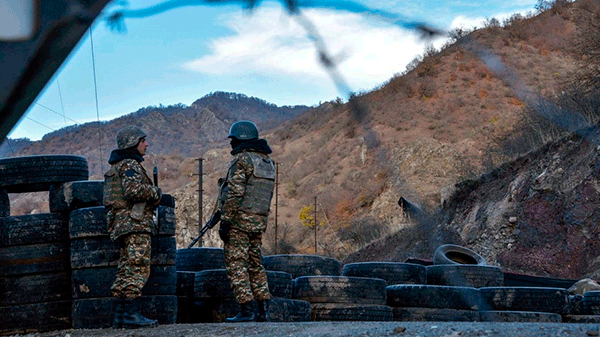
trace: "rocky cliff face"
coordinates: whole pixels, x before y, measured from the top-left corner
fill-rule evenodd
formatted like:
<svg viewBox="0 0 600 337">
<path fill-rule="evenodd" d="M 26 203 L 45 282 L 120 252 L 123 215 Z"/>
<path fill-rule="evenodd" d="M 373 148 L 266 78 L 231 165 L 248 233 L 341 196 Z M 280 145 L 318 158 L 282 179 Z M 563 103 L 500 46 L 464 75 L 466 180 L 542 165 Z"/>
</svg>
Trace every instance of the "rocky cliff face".
<svg viewBox="0 0 600 337">
<path fill-rule="evenodd" d="M 423 221 L 410 226 L 349 256 L 346 262 L 367 261 L 376 258 L 380 260 L 403 261 L 409 257 L 431 259 L 433 251 L 441 244 L 451 243 L 463 245 L 472 249 L 485 257 L 489 264 L 501 266 L 504 270 L 537 275 L 576 279 L 585 277 L 600 278 L 600 229 L 598 225 L 600 218 L 600 159 L 599 155 L 600 131 L 599 127 L 592 127 L 548 144 L 540 149 L 506 164 L 473 180 L 467 180 L 457 184 L 454 193 L 450 195 L 439 213 Z"/>
</svg>

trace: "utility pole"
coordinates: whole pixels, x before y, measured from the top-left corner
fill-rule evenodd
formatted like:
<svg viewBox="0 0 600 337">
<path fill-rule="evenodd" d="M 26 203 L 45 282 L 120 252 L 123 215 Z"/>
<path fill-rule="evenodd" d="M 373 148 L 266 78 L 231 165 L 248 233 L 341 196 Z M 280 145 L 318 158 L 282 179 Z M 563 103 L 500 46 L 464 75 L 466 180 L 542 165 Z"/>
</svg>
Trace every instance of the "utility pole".
<svg viewBox="0 0 600 337">
<path fill-rule="evenodd" d="M 315 252 L 315 256 L 317 253 L 317 223 L 318 225 L 317 218 L 317 196 L 315 196 L 314 199 L 314 229 L 315 227 L 314 234 L 314 240 Z"/>
<path fill-rule="evenodd" d="M 279 178 L 278 170 L 279 164 L 277 161 L 275 164 L 276 170 L 275 191 L 275 227 L 274 225 L 275 231 L 275 254 L 278 254 L 278 192 Z"/>
<path fill-rule="evenodd" d="M 200 232 L 203 226 L 203 209 L 202 205 L 203 197 L 203 158 L 201 157 L 197 160 L 199 161 L 199 165 L 198 174 L 193 174 L 198 176 L 198 209 L 199 213 L 198 220 L 198 235 L 200 235 Z M 199 246 L 202 247 L 203 245 L 203 240 L 199 240 Z"/>
</svg>

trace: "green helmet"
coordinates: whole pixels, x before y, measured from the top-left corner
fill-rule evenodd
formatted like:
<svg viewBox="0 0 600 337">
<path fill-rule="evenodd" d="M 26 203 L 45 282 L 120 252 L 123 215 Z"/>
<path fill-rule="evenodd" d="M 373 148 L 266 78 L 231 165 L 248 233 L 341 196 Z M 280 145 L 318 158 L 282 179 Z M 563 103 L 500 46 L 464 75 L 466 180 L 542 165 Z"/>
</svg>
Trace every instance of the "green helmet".
<svg viewBox="0 0 600 337">
<path fill-rule="evenodd" d="M 239 140 L 247 140 L 258 139 L 259 134 L 256 126 L 253 122 L 247 121 L 238 121 L 233 124 L 230 128 L 228 138 L 235 138 Z"/>
<path fill-rule="evenodd" d="M 147 136 L 139 127 L 135 126 L 129 126 L 120 130 L 117 135 L 117 144 L 119 149 L 127 149 L 138 145 L 139 141 Z"/>
</svg>

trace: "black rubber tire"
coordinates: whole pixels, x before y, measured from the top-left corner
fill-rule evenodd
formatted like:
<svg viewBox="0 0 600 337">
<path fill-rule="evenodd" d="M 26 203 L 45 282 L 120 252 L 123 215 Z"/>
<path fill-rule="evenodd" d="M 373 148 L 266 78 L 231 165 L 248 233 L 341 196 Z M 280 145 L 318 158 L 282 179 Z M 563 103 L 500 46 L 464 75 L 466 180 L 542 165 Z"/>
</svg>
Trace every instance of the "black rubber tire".
<svg viewBox="0 0 600 337">
<path fill-rule="evenodd" d="M 263 256 L 263 265 L 265 269 L 285 272 L 290 273 L 294 279 L 301 276 L 327 275 L 336 276 L 340 276 L 342 267 L 341 263 L 336 259 L 328 257 L 316 255 L 295 255 L 284 254 L 280 255 Z"/>
<path fill-rule="evenodd" d="M 104 206 L 98 206 L 94 207 L 90 207 L 78 209 L 71 211 L 69 215 L 69 234 L 71 239 L 75 239 L 102 236 L 107 237 L 109 236 L 105 214 L 105 210 Z"/>
<path fill-rule="evenodd" d="M 97 268 L 92 268 L 76 269 L 72 270 L 71 285 L 72 283 L 72 295 L 73 299 L 78 299 L 104 297 L 110 297 L 111 293 L 110 289 L 116 277 L 116 267 L 99 267 Z M 176 295 L 176 280 L 177 274 L 174 266 L 170 266 L 152 265 L 149 279 L 142 290 L 142 295 Z"/>
<path fill-rule="evenodd" d="M 172 195 L 164 193 L 163 192 L 159 205 L 162 206 L 166 207 L 175 208 L 175 199 Z"/>
<path fill-rule="evenodd" d="M 196 299 L 217 298 L 234 298 L 234 295 L 229 278 L 225 269 L 216 269 L 214 270 L 206 270 L 196 273 L 194 283 L 194 296 Z M 287 298 L 291 298 L 292 292 L 292 280 L 290 274 L 282 272 L 270 271 L 266 271 L 268 286 L 272 297 Z"/>
<path fill-rule="evenodd" d="M 198 301 L 192 298 L 188 297 L 184 297 L 178 296 L 178 308 L 177 323 L 209 323 L 213 322 L 212 315 L 212 310 L 214 306 L 213 301 L 203 301 L 205 300 Z"/>
<path fill-rule="evenodd" d="M 89 176 L 89 172 L 87 160 L 83 156 L 65 155 L 39 155 L 37 156 L 16 157 L 0 159 L 0 188 L 7 190 L 8 193 L 16 193 L 48 191 L 53 184 L 58 184 L 71 181 L 77 181 L 88 180 Z"/>
<path fill-rule="evenodd" d="M 407 263 L 393 262 L 362 262 L 360 263 L 352 263 L 344 265 L 342 273 L 343 276 L 358 277 L 377 278 L 385 280 L 387 285 L 402 284 L 426 284 L 427 280 L 427 275 L 426 268 L 421 265 Z"/>
<path fill-rule="evenodd" d="M 6 217 L 10 216 L 10 200 L 8 194 L 6 190 L 0 189 L 0 217 Z"/>
<path fill-rule="evenodd" d="M 269 304 L 269 317 L 271 322 L 294 322 L 311 321 L 311 306 L 309 302 L 305 301 L 283 298 L 272 298 Z"/>
<path fill-rule="evenodd" d="M 297 300 L 281 298 L 272 298 L 269 302 L 269 318 L 270 322 L 294 322 L 311 321 L 311 306 L 309 302 Z M 199 301 L 195 302 L 194 309 L 204 312 L 204 316 L 208 311 L 210 314 L 210 322 L 219 323 L 224 322 L 226 318 L 232 317 L 236 315 L 240 312 L 240 306 L 233 298 L 208 301 Z M 256 303 L 252 304 L 256 311 Z"/>
<path fill-rule="evenodd" d="M 433 258 L 433 262 L 435 265 L 446 264 L 457 264 L 480 265 L 487 265 L 486 260 L 482 256 L 468 248 L 462 246 L 450 244 L 446 244 L 440 246 L 435 250 Z"/>
<path fill-rule="evenodd" d="M 49 206 L 50 212 L 68 212 L 77 209 L 90 207 L 103 206 L 103 189 L 104 181 L 100 180 L 89 181 L 85 180 L 83 181 L 75 181 L 52 185 L 49 190 Z"/>
<path fill-rule="evenodd" d="M 393 285 L 387 287 L 387 305 L 393 307 L 409 307 L 432 308 L 454 309 L 465 310 L 481 310 L 482 306 L 482 300 L 478 289 L 470 287 L 436 286 L 435 285 Z"/>
<path fill-rule="evenodd" d="M 71 301 L 51 301 L 47 302 L 0 307 L 0 320 L 2 323 L 0 326 L 0 335 L 27 334 L 34 332 L 42 332 L 60 330 L 65 330 L 71 328 Z"/>
<path fill-rule="evenodd" d="M 15 216 L 0 218 L 0 247 L 4 247 L 20 245 L 27 245 L 43 243 L 59 242 L 63 242 L 69 239 L 67 218 L 58 214 L 48 214 L 38 214 Z"/>
<path fill-rule="evenodd" d="M 565 323 L 579 323 L 596 324 L 600 324 L 600 316 L 598 315 L 564 315 L 561 320 Z"/>
<path fill-rule="evenodd" d="M 73 329 L 92 329 L 107 328 L 112 326 L 112 316 L 114 305 L 114 297 L 104 297 L 100 298 L 74 299 L 72 307 Z M 177 319 L 177 315 L 178 305 L 176 296 L 165 295 L 167 296 L 141 296 L 140 311 L 145 317 L 158 320 L 159 324 L 174 324 Z"/>
<path fill-rule="evenodd" d="M 504 285 L 502 268 L 496 266 L 476 265 L 468 265 L 448 264 L 446 265 L 434 265 L 426 267 L 427 280 L 427 284 L 432 285 L 439 285 L 458 286 L 479 288 L 484 287 L 489 287 L 502 286 Z"/>
<path fill-rule="evenodd" d="M 11 276 L 32 274 L 64 272 L 69 270 L 69 244 L 66 240 L 65 242 L 47 243 L 31 245 L 0 247 L 0 275 L 5 276 Z"/>
<path fill-rule="evenodd" d="M 106 220 L 104 206 L 98 206 L 96 207 L 90 207 L 73 210 L 69 216 L 69 234 L 72 239 L 79 238 L 105 236 L 109 236 Z M 175 236 L 176 221 L 174 208 L 159 206 L 159 219 L 160 225 L 158 233 L 159 236 Z"/>
<path fill-rule="evenodd" d="M 174 236 L 176 233 L 176 220 L 175 209 L 171 207 L 159 206 L 158 210 L 159 216 L 159 226 L 157 232 L 159 236 Z"/>
<path fill-rule="evenodd" d="M 385 281 L 381 279 L 338 276 L 304 276 L 294 279 L 294 291 L 293 298 L 310 302 L 311 304 L 316 303 L 336 303 L 359 304 L 384 305 L 386 302 L 386 285 Z"/>
<path fill-rule="evenodd" d="M 178 297 L 185 297 L 193 299 L 194 295 L 194 288 L 195 276 L 196 272 L 182 271 L 177 271 L 177 282 L 176 293 Z"/>
<path fill-rule="evenodd" d="M 57 301 L 71 300 L 70 272 L 62 272 L 58 273 L 36 274 L 31 275 L 0 277 L 0 307 L 5 306 Z"/>
<path fill-rule="evenodd" d="M 119 258 L 119 247 L 108 237 L 101 236 L 97 237 L 80 238 L 71 240 L 71 267 L 74 269 L 100 267 L 116 266 Z M 175 265 L 176 242 L 174 237 L 166 236 L 168 237 L 153 237 L 152 240 L 151 254 L 152 260 L 151 264 L 156 265 Z"/>
<path fill-rule="evenodd" d="M 352 304 L 330 303 L 311 303 L 311 317 L 312 321 L 393 321 L 393 315 L 392 308 L 384 305 L 362 305 Z"/>
<path fill-rule="evenodd" d="M 539 312 L 511 311 L 480 311 L 479 313 L 481 322 L 520 322 L 543 323 L 561 323 L 562 319 L 561 315 L 555 313 Z"/>
<path fill-rule="evenodd" d="M 399 307 L 395 307 L 393 310 L 394 321 L 434 321 L 449 322 L 453 321 L 468 322 L 474 322 L 479 321 L 479 311 L 438 308 Z"/>
<path fill-rule="evenodd" d="M 176 253 L 176 266 L 178 271 L 200 271 L 214 269 L 225 269 L 224 252 L 222 248 L 202 247 L 194 247 L 190 248 L 178 249 Z"/>
<path fill-rule="evenodd" d="M 584 293 L 583 298 L 583 315 L 600 315 L 600 291 L 589 291 Z"/>
<path fill-rule="evenodd" d="M 568 290 L 561 288 L 523 287 L 485 287 L 479 289 L 483 299 L 488 306 L 490 311 L 517 311 L 546 312 L 562 314 L 566 310 L 568 303 Z"/>
</svg>

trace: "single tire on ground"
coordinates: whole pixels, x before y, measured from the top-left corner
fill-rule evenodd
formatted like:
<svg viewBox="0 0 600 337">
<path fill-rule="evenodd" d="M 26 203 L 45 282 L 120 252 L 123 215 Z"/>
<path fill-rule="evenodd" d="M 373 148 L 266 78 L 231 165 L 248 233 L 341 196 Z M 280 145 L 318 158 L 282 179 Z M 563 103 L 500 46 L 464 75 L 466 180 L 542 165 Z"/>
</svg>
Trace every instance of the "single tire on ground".
<svg viewBox="0 0 600 337">
<path fill-rule="evenodd" d="M 176 252 L 176 263 L 177 271 L 200 271 L 212 269 L 225 269 L 224 253 L 222 248 L 202 247 L 194 247 L 192 248 L 178 249 Z"/>
<path fill-rule="evenodd" d="M 407 263 L 393 262 L 362 262 L 360 263 L 352 263 L 344 265 L 342 273 L 343 276 L 358 277 L 377 278 L 385 280 L 387 285 L 402 284 L 425 284 L 427 281 L 427 275 L 426 268 L 421 265 Z"/>
<path fill-rule="evenodd" d="M 359 304 L 385 305 L 386 301 L 386 283 L 383 279 L 337 276 L 303 276 L 294 279 L 294 291 L 293 298 L 310 302 L 311 304 L 316 303 L 336 303 Z"/>
<path fill-rule="evenodd" d="M 225 269 L 216 269 L 214 270 L 206 270 L 196 273 L 194 283 L 194 297 L 198 299 L 213 298 L 234 298 L 234 295 L 229 278 Z M 270 271 L 266 271 L 268 286 L 272 297 L 287 298 L 291 298 L 292 294 L 292 280 L 290 274 L 282 272 Z"/>
<path fill-rule="evenodd" d="M 393 317 L 392 308 L 384 305 L 346 304 L 338 303 L 311 303 L 311 317 L 312 321 L 392 321 Z"/>
<path fill-rule="evenodd" d="M 6 217 L 10 216 L 10 200 L 8 194 L 6 190 L 0 189 L 0 217 Z"/>
<path fill-rule="evenodd" d="M 100 180 L 93 180 L 91 181 L 85 180 L 83 181 L 75 181 L 52 185 L 49 191 L 49 204 L 50 212 L 68 212 L 76 209 L 99 206 L 103 206 L 103 189 L 104 181 Z"/>
<path fill-rule="evenodd" d="M 326 275 L 337 276 L 341 276 L 341 264 L 338 260 L 328 257 L 316 255 L 293 255 L 283 254 L 281 255 L 271 255 L 263 257 L 263 266 L 268 270 L 283 271 L 291 274 L 293 279 L 303 276 Z"/>
<path fill-rule="evenodd" d="M 427 284 L 434 285 L 443 285 L 454 286 L 473 287 L 477 288 L 486 287 L 503 286 L 503 273 L 501 268 L 496 266 L 447 264 L 445 265 L 434 265 L 426 267 L 427 279 Z"/>
<path fill-rule="evenodd" d="M 64 216 L 57 214 L 46 213 L 44 214 L 36 214 L 16 216 L 12 216 L 0 218 L 0 247 L 37 244 L 41 243 L 62 242 L 69 240 L 68 227 L 68 219 Z"/>
<path fill-rule="evenodd" d="M 34 332 L 41 332 L 59 330 L 63 330 L 71 328 L 71 301 L 51 301 L 42 303 L 26 304 L 0 307 L 0 321 L 3 323 L 0 326 L 0 335 L 17 334 L 28 334 Z"/>
<path fill-rule="evenodd" d="M 107 328 L 112 325 L 114 302 L 114 297 L 97 298 L 77 299 L 73 300 L 72 310 L 73 326 L 74 329 L 90 329 Z M 160 295 L 156 296 L 142 296 L 140 299 L 140 310 L 143 315 L 151 319 L 156 319 L 161 324 L 174 324 L 177 319 L 177 297 L 169 295 Z"/>
<path fill-rule="evenodd" d="M 76 269 L 72 270 L 72 275 L 71 279 L 73 299 L 108 297 L 112 296 L 110 289 L 115 280 L 117 267 L 98 267 L 96 268 L 90 268 Z M 151 265 L 150 277 L 142 290 L 143 295 L 176 295 L 176 273 L 175 266 Z"/>
<path fill-rule="evenodd" d="M 461 287 L 430 285 L 393 285 L 387 287 L 387 305 L 393 307 L 410 307 L 433 308 L 457 309 L 462 310 L 481 310 L 482 306 L 482 300 L 478 289 L 471 287 Z"/>
<path fill-rule="evenodd" d="M 447 309 L 443 308 L 429 308 L 407 307 L 393 307 L 393 313 L 394 321 L 441 321 L 446 322 L 451 321 L 474 322 L 479 321 L 479 312 L 472 310 Z"/>
<path fill-rule="evenodd" d="M 3 277 L 10 276 L 33 274 L 63 272 L 69 270 L 69 241 L 64 242 L 44 243 L 40 244 L 16 246 L 0 247 L 0 273 Z"/>
<path fill-rule="evenodd" d="M 541 312 L 546 312 L 562 314 L 565 310 L 568 304 L 568 290 L 561 288 L 523 287 L 485 287 L 479 289 L 484 301 L 492 311 L 518 311 Z"/>
<path fill-rule="evenodd" d="M 450 244 L 446 244 L 438 247 L 434 253 L 433 259 L 433 263 L 437 265 L 444 264 L 457 264 L 480 265 L 487 265 L 486 260 L 482 256 L 468 248 L 457 245 Z"/>
<path fill-rule="evenodd" d="M 70 272 L 59 272 L 55 273 L 35 274 L 19 276 L 6 276 L 0 277 L 0 307 L 7 306 L 45 302 L 60 301 L 71 300 Z"/>
<path fill-rule="evenodd" d="M 485 322 L 526 322 L 549 323 L 561 323 L 562 319 L 561 315 L 555 313 L 541 312 L 510 311 L 479 311 L 480 321 Z"/>
<path fill-rule="evenodd" d="M 36 156 L 15 157 L 0 159 L 0 188 L 7 190 L 8 193 L 16 193 L 48 191 L 53 184 L 58 184 L 71 181 L 77 181 L 88 180 L 89 176 L 88 164 L 85 157 L 70 155 L 40 155 Z"/>
</svg>

